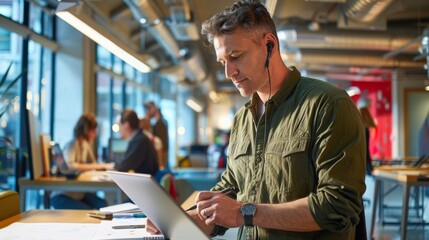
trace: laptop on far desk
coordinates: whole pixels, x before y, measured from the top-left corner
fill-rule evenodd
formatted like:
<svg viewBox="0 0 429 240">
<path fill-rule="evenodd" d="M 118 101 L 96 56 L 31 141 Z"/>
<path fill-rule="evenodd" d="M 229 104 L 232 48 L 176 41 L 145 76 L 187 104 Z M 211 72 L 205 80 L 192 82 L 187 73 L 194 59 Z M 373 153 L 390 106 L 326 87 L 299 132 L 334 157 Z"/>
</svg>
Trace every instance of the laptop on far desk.
<svg viewBox="0 0 429 240">
<path fill-rule="evenodd" d="M 50 147 L 51 170 L 51 175 L 53 176 L 57 175 L 64 176 L 68 179 L 74 179 L 78 177 L 81 172 L 80 170 L 74 169 L 69 168 L 65 159 L 62 151 L 58 143 L 56 143 L 56 144 Z"/>
<path fill-rule="evenodd" d="M 199 240 L 210 239 L 178 204 L 164 189 L 156 180 L 149 175 L 145 174 L 130 173 L 107 171 L 108 174 L 113 180 L 126 194 L 158 228 L 165 237 L 166 239 L 179 240 L 197 239 Z"/>
<path fill-rule="evenodd" d="M 113 162 L 117 163 L 121 161 L 124 158 L 128 145 L 129 142 L 125 140 L 118 138 L 111 138 L 109 139 L 108 152 L 108 156 L 106 162 Z"/>
</svg>

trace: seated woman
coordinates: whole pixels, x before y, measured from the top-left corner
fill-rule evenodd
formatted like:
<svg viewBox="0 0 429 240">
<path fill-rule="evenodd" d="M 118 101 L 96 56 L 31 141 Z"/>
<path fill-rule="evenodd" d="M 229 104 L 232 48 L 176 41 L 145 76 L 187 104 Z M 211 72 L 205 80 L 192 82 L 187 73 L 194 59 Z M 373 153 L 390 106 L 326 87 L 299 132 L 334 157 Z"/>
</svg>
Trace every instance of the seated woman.
<svg viewBox="0 0 429 240">
<path fill-rule="evenodd" d="M 74 129 L 74 140 L 72 141 L 66 146 L 65 151 L 66 160 L 69 167 L 80 170 L 98 170 L 113 169 L 113 164 L 98 163 L 92 149 L 91 145 L 97 135 L 97 123 L 95 115 L 91 113 L 86 113 L 81 116 Z M 87 192 L 56 192 L 52 192 L 51 199 L 52 206 L 57 209 L 98 209 L 107 205 L 106 201 L 98 197 L 95 193 Z"/>
</svg>

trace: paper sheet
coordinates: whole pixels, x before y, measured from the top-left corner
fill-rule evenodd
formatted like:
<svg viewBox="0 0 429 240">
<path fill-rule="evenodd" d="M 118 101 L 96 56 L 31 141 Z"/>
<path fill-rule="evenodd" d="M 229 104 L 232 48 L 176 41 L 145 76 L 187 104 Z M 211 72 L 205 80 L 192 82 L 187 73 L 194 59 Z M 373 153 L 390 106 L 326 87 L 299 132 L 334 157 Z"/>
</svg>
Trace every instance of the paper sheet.
<svg viewBox="0 0 429 240">
<path fill-rule="evenodd" d="M 29 239 L 34 240 L 55 240 L 62 239 L 60 240 L 92 239 L 99 228 L 100 224 L 88 224 L 66 223 L 24 223 L 16 222 L 3 229 L 0 229 L 0 239 L 27 240 Z"/>
<path fill-rule="evenodd" d="M 152 235 L 146 232 L 146 228 L 126 229 L 113 229 L 112 226 L 131 225 L 139 225 L 146 224 L 146 218 L 130 218 L 113 219 L 112 221 L 103 221 L 99 224 L 88 224 L 66 223 L 14 223 L 5 228 L 0 229 L 0 239 L 3 240 L 29 240 L 27 239 L 36 240 L 77 240 L 92 240 L 131 239 L 164 239 L 163 235 Z"/>
<path fill-rule="evenodd" d="M 121 203 L 123 204 L 119 204 L 106 207 L 100 208 L 100 211 L 115 213 L 126 212 L 131 212 L 140 211 L 139 207 L 136 205 L 132 203 Z"/>
<path fill-rule="evenodd" d="M 145 239 L 164 239 L 163 235 L 152 235 L 147 232 L 145 228 L 127 229 L 114 229 L 111 227 L 116 226 L 139 225 L 146 225 L 147 219 L 145 218 L 128 218 L 122 219 L 124 218 L 116 219 L 115 218 L 111 221 L 107 221 L 105 220 L 101 221 L 100 226 L 94 237 L 94 239 L 100 240 L 103 239 Z"/>
</svg>

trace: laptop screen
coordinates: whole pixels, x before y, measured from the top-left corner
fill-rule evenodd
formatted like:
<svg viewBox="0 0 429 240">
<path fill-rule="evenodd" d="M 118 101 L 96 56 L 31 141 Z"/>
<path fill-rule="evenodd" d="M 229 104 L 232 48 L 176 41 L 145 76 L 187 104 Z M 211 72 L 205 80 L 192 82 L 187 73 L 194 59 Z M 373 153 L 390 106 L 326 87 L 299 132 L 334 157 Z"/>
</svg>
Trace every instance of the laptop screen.
<svg viewBox="0 0 429 240">
<path fill-rule="evenodd" d="M 69 170 L 63 154 L 61 149 L 58 143 L 56 143 L 56 144 L 50 147 L 51 166 L 51 170 L 52 172 L 53 168 L 57 168 L 61 173 L 64 170 Z"/>
<path fill-rule="evenodd" d="M 80 171 L 76 169 L 70 169 L 65 159 L 62 151 L 58 143 L 57 143 L 50 147 L 51 171 L 51 175 L 55 176 L 56 175 L 60 175 L 65 176 L 70 179 L 76 178 L 80 173 Z"/>
<path fill-rule="evenodd" d="M 128 145 L 128 141 L 118 138 L 110 138 L 109 141 L 109 155 L 107 161 L 108 162 L 114 162 L 116 163 L 122 160 L 126 152 Z"/>
</svg>

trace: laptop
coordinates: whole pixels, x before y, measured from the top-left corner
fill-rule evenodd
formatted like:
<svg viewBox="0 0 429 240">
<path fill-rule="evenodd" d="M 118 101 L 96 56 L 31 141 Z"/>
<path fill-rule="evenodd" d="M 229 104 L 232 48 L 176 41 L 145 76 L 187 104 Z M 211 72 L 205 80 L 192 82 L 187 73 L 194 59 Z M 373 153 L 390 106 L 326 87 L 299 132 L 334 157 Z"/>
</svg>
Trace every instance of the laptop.
<svg viewBox="0 0 429 240">
<path fill-rule="evenodd" d="M 67 164 L 64 157 L 63 153 L 58 143 L 57 143 L 50 147 L 51 171 L 51 175 L 57 175 L 64 176 L 68 179 L 73 179 L 77 177 L 78 177 L 81 172 L 80 170 L 74 169 L 70 169 Z"/>
<path fill-rule="evenodd" d="M 107 171 L 108 174 L 113 180 L 125 193 L 159 229 L 166 239 L 178 240 L 187 239 L 196 239 L 201 240 L 206 239 L 210 239 L 199 227 L 192 219 L 164 189 L 154 178 L 147 174 L 130 173 Z"/>
<path fill-rule="evenodd" d="M 111 138 L 109 139 L 108 148 L 108 155 L 107 162 L 113 162 L 117 163 L 121 161 L 124 158 L 129 142 L 125 140 L 118 138 Z"/>
</svg>

